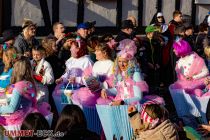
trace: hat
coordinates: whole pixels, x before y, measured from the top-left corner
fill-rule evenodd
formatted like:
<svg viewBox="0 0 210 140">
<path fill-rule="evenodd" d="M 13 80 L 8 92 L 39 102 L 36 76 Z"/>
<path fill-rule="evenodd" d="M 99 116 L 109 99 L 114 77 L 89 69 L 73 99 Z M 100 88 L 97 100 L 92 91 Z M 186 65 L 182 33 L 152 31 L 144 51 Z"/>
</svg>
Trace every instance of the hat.
<svg viewBox="0 0 210 140">
<path fill-rule="evenodd" d="M 82 29 L 80 28 L 84 29 L 88 29 L 88 24 L 86 23 L 80 23 L 77 27 L 77 29 Z"/>
<path fill-rule="evenodd" d="M 152 100 L 145 102 L 142 107 L 142 109 L 140 113 L 140 116 L 144 123 L 150 123 L 151 124 L 151 128 L 150 129 L 155 127 L 158 123 L 160 123 L 161 120 L 158 118 L 153 119 L 146 111 L 145 109 L 147 105 L 150 105 L 155 104 L 159 105 L 159 103 L 157 103 L 153 100 Z"/>
<path fill-rule="evenodd" d="M 89 21 L 84 24 L 87 24 L 88 28 L 91 28 L 95 26 L 96 22 L 97 21 Z"/>
<path fill-rule="evenodd" d="M 162 12 L 158 12 L 157 15 L 157 17 L 163 17 L 163 13 Z"/>
<path fill-rule="evenodd" d="M 121 50 L 119 51 L 121 52 L 117 53 L 117 56 L 123 57 L 124 58 L 128 60 L 129 60 L 133 59 L 135 54 L 136 54 L 137 50 L 137 48 L 134 41 L 129 39 L 125 39 L 119 42 L 120 44 L 117 49 L 117 50 Z"/>
<path fill-rule="evenodd" d="M 130 28 L 132 28 L 133 30 L 134 26 L 131 20 L 125 20 L 123 21 L 122 22 L 121 29 Z"/>
<path fill-rule="evenodd" d="M 210 14 L 207 19 L 207 23 L 209 24 L 210 27 Z"/>
<path fill-rule="evenodd" d="M 29 19 L 24 19 L 24 21 L 22 25 L 22 29 L 26 29 L 24 28 L 31 26 L 35 26 L 36 28 L 36 23 L 33 23 L 33 21 Z"/>
<path fill-rule="evenodd" d="M 149 26 L 146 27 L 145 32 L 148 33 L 158 31 L 158 29 L 154 26 L 149 25 Z"/>
<path fill-rule="evenodd" d="M 5 42 L 9 40 L 14 39 L 16 35 L 14 34 L 13 30 L 9 29 L 7 30 L 5 30 L 2 34 L 3 38 L 2 42 Z"/>
</svg>

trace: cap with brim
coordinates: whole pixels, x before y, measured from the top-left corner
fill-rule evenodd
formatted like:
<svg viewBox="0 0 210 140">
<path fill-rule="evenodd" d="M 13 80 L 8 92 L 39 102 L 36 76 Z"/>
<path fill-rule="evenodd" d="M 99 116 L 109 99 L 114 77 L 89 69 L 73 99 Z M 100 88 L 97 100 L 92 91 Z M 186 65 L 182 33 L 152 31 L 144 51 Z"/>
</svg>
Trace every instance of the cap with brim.
<svg viewBox="0 0 210 140">
<path fill-rule="evenodd" d="M 88 27 L 89 28 L 93 28 L 95 26 L 96 22 L 97 21 L 90 21 L 86 22 L 86 23 Z"/>
<path fill-rule="evenodd" d="M 145 32 L 148 33 L 158 31 L 158 29 L 154 26 L 149 25 L 149 26 L 146 27 Z"/>
<path fill-rule="evenodd" d="M 131 28 L 132 30 L 134 27 L 134 26 L 131 20 L 126 20 L 122 21 L 121 29 Z"/>
<path fill-rule="evenodd" d="M 2 34 L 3 37 L 2 42 L 5 42 L 15 38 L 16 35 L 15 35 L 13 31 L 9 29 L 10 30 L 5 30 Z"/>
<path fill-rule="evenodd" d="M 160 11 L 157 15 L 157 17 L 163 17 L 163 15 Z"/>
<path fill-rule="evenodd" d="M 82 23 L 78 25 L 77 28 L 78 29 L 88 29 L 88 25 L 86 23 Z"/>
</svg>

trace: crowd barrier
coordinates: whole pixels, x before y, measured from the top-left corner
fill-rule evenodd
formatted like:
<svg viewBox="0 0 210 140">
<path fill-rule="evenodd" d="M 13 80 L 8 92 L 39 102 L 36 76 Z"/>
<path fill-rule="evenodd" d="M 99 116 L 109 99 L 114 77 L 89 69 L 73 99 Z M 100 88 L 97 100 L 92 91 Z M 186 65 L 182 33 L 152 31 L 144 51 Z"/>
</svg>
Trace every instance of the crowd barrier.
<svg viewBox="0 0 210 140">
<path fill-rule="evenodd" d="M 128 116 L 128 105 L 115 106 L 105 105 L 96 105 L 97 110 L 105 135 L 107 140 L 112 140 L 114 136 L 117 140 L 120 139 L 122 136 L 123 140 L 129 140 L 133 138 L 133 131 L 130 124 Z M 140 105 L 137 106 L 138 110 L 142 109 L 141 108 Z"/>
<path fill-rule="evenodd" d="M 175 106 L 177 113 L 178 116 L 181 117 L 185 116 L 192 115 L 196 117 L 202 117 L 202 119 L 203 123 L 207 123 L 206 114 L 207 105 L 209 100 L 210 96 L 202 96 L 200 97 L 193 95 L 188 94 L 184 89 L 173 89 L 172 86 L 169 86 L 169 90 Z"/>
</svg>

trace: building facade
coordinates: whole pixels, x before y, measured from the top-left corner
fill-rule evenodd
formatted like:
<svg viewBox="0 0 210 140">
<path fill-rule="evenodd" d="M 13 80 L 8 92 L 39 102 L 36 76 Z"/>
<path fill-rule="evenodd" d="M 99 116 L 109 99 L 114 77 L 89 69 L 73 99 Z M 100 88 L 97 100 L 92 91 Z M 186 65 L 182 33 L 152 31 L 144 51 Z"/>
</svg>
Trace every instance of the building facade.
<svg viewBox="0 0 210 140">
<path fill-rule="evenodd" d="M 63 22 L 67 29 L 71 30 L 75 30 L 76 25 L 84 21 L 90 21 L 95 20 L 97 21 L 96 26 L 98 31 L 101 32 L 111 31 L 115 32 L 120 26 L 121 21 L 127 18 L 127 16 L 132 15 L 138 19 L 139 31 L 149 24 L 156 12 L 161 11 L 163 12 L 166 22 L 169 22 L 172 18 L 172 14 L 174 10 L 180 10 L 182 13 L 191 17 L 191 21 L 193 25 L 199 25 L 203 20 L 207 14 L 210 9 L 210 0 L 0 0 L 0 33 L 4 30 L 8 28 L 12 28 L 17 30 L 21 30 L 20 27 L 24 18 L 28 18 L 33 20 L 38 26 L 38 35 L 45 35 L 51 32 L 51 28 L 53 23 L 57 21 Z"/>
</svg>

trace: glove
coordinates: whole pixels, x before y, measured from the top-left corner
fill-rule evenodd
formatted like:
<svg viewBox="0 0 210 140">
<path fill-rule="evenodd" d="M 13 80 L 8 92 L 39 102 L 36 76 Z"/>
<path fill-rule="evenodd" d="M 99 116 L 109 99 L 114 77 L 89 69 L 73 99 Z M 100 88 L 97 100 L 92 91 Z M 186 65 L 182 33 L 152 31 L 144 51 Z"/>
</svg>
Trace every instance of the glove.
<svg viewBox="0 0 210 140">
<path fill-rule="evenodd" d="M 41 82 L 43 78 L 41 75 L 33 75 L 33 78 L 39 82 Z"/>
</svg>

